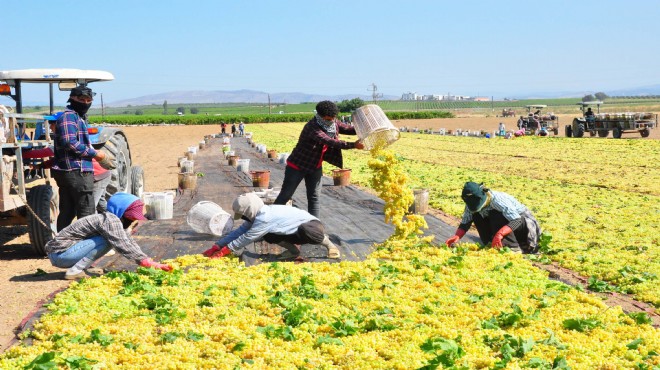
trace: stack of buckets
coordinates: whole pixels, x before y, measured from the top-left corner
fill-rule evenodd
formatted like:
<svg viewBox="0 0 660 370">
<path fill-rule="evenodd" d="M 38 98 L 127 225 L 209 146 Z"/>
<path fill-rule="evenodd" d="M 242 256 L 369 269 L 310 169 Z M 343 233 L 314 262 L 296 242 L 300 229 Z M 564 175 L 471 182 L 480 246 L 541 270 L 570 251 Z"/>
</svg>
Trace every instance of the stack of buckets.
<svg viewBox="0 0 660 370">
<path fill-rule="evenodd" d="M 187 160 L 180 160 L 180 172 L 178 175 L 178 184 L 179 188 L 184 189 L 195 189 L 197 177 L 194 171 L 194 161 L 189 159 Z"/>
<path fill-rule="evenodd" d="M 225 235 L 231 231 L 233 227 L 233 219 L 230 214 L 225 211 L 218 205 L 209 201 L 201 201 L 196 204 L 188 211 L 186 219 L 189 226 L 195 231 L 199 233 L 209 234 L 217 236 Z"/>
</svg>

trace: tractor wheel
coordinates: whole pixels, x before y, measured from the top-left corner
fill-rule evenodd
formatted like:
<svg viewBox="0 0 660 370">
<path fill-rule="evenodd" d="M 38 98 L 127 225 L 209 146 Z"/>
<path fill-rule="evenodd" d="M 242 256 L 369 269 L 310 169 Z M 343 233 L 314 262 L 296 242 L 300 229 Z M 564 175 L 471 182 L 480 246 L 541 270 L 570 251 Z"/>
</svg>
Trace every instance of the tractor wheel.
<svg viewBox="0 0 660 370">
<path fill-rule="evenodd" d="M 139 198 L 142 198 L 145 188 L 145 180 L 143 168 L 140 166 L 131 167 L 131 193 Z"/>
<path fill-rule="evenodd" d="M 130 173 L 131 163 L 130 154 L 126 138 L 121 134 L 117 133 L 109 138 L 105 143 L 102 149 L 112 153 L 116 159 L 117 168 L 112 170 L 111 180 L 106 189 L 106 198 L 109 199 L 111 195 L 117 192 L 127 192 L 131 191 L 131 171 Z"/>
<path fill-rule="evenodd" d="M 591 137 L 595 137 L 597 134 L 596 130 L 590 130 L 589 133 Z"/>
<path fill-rule="evenodd" d="M 614 127 L 612 131 L 613 137 L 619 139 L 622 137 L 622 130 L 618 127 Z"/>
<path fill-rule="evenodd" d="M 640 135 L 644 138 L 649 136 L 650 134 L 650 130 L 647 128 L 644 129 L 639 131 Z"/>
<path fill-rule="evenodd" d="M 580 138 L 584 136 L 585 129 L 583 124 L 581 123 L 580 122 L 577 126 L 577 127 L 573 133 L 574 137 L 576 137 Z"/>
<path fill-rule="evenodd" d="M 602 130 L 598 130 L 598 136 L 602 138 L 607 137 L 609 133 L 609 131 L 608 130 L 604 130 L 600 129 Z"/>
<path fill-rule="evenodd" d="M 53 238 L 53 232 L 56 231 L 56 224 L 59 211 L 59 196 L 50 185 L 39 185 L 31 188 L 27 196 L 28 206 L 32 209 L 39 219 L 49 226 L 47 228 L 38 221 L 31 212 L 27 211 L 28 232 L 30 241 L 36 253 L 41 256 L 46 256 L 45 244 Z"/>
<path fill-rule="evenodd" d="M 565 136 L 569 138 L 572 137 L 572 129 L 571 125 L 566 125 L 565 128 Z"/>
</svg>

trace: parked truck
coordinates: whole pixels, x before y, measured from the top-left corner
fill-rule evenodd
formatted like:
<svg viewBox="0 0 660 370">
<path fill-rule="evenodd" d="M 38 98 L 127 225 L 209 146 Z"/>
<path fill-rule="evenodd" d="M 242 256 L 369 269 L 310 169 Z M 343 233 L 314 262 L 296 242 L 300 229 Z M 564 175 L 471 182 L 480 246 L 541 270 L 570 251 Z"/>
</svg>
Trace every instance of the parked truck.
<svg viewBox="0 0 660 370">
<path fill-rule="evenodd" d="M 574 118 L 571 124 L 565 126 L 565 133 L 566 137 L 582 137 L 588 132 L 590 136 L 608 137 L 610 130 L 614 138 L 621 138 L 623 133 L 632 133 L 637 132 L 643 137 L 648 137 L 650 134 L 650 130 L 657 127 L 658 121 L 657 114 L 649 113 L 628 112 L 622 113 L 600 113 L 600 108 L 603 103 L 602 101 L 577 102 L 583 116 Z M 593 112 L 592 107 L 595 107 L 597 111 Z"/>
<path fill-rule="evenodd" d="M 15 108 L 0 105 L 0 147 L 2 151 L 2 157 L 0 161 L 0 226 L 27 224 L 31 245 L 37 254 L 45 256 L 45 245 L 53 236 L 56 231 L 56 220 L 59 213 L 59 203 L 56 183 L 51 179 L 49 170 L 43 171 L 43 176 L 31 176 L 30 164 L 37 164 L 38 160 L 23 161 L 22 150 L 38 149 L 54 145 L 48 123 L 54 113 L 54 85 L 61 91 L 69 91 L 74 87 L 96 82 L 113 80 L 114 76 L 109 72 L 93 70 L 65 69 L 26 69 L 24 70 L 0 71 L 0 95 L 10 97 L 15 103 Z M 112 153 L 116 159 L 117 168 L 112 171 L 112 179 L 106 190 L 106 198 L 119 191 L 132 193 L 140 197 L 144 189 L 144 174 L 141 167 L 132 165 L 130 149 L 126 135 L 120 128 L 100 126 L 89 126 L 88 132 L 94 148 Z M 48 114 L 27 114 L 23 112 L 23 89 L 25 84 L 39 84 L 48 86 L 50 98 Z M 27 125 L 36 126 L 31 136 L 27 134 Z"/>
</svg>

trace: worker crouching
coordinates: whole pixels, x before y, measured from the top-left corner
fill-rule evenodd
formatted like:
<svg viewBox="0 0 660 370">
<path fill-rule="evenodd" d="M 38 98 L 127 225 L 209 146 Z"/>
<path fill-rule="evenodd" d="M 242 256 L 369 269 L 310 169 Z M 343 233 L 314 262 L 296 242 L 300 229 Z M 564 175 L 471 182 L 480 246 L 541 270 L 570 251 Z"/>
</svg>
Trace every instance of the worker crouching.
<svg viewBox="0 0 660 370">
<path fill-rule="evenodd" d="M 328 258 L 336 259 L 340 258 L 340 253 L 336 246 L 331 242 L 325 232 L 323 224 L 315 217 L 303 210 L 285 205 L 265 205 L 259 197 L 251 192 L 239 196 L 234 201 L 232 206 L 235 220 L 241 219 L 245 221 L 241 226 L 235 229 L 217 242 L 209 249 L 203 253 L 207 257 L 218 258 L 233 254 L 240 254 L 247 244 L 264 240 L 269 243 L 281 245 L 301 262 L 299 245 L 304 244 L 320 244 L 328 250 Z"/>
<path fill-rule="evenodd" d="M 537 221 L 530 211 L 525 206 L 512 196 L 502 192 L 492 191 L 474 182 L 466 182 L 463 188 L 462 198 L 466 205 L 461 222 L 454 236 L 448 239 L 445 243 L 450 247 L 461 239 L 474 223 L 482 243 L 485 245 L 490 242 L 493 248 L 499 249 L 504 246 L 526 253 L 537 253 L 541 230 Z"/>
<path fill-rule="evenodd" d="M 86 216 L 76 221 L 62 230 L 51 240 L 44 247 L 53 266 L 68 269 L 65 274 L 65 279 L 72 280 L 88 277 L 88 273 L 98 274 L 104 272 L 98 270 L 94 271 L 89 267 L 97 260 L 113 249 L 128 259 L 134 261 L 142 267 L 151 267 L 171 272 L 172 266 L 155 262 L 144 253 L 139 246 L 131 237 L 126 229 L 135 221 L 146 220 L 143 213 L 143 202 L 134 195 L 125 193 L 116 193 L 107 201 L 107 212 Z"/>
</svg>

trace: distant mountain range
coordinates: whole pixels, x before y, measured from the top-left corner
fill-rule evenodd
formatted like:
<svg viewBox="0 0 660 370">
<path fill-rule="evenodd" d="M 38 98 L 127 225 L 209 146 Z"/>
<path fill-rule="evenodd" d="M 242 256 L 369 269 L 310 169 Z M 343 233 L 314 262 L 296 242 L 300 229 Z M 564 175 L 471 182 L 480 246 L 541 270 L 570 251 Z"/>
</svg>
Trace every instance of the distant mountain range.
<svg viewBox="0 0 660 370">
<path fill-rule="evenodd" d="M 238 90 L 236 91 L 178 91 L 144 96 L 116 101 L 106 104 L 115 107 L 149 105 L 155 104 L 160 105 L 166 100 L 168 104 L 219 103 L 262 103 L 267 104 L 269 101 L 269 94 L 261 91 L 245 90 Z M 339 101 L 347 100 L 358 98 L 367 101 L 373 100 L 370 95 L 349 94 L 341 95 L 322 95 L 293 92 L 291 93 L 274 93 L 270 94 L 270 100 L 271 104 L 281 103 L 292 104 L 307 102 L 316 102 L 324 100 Z M 379 99 L 390 100 L 395 100 L 400 99 L 400 96 L 384 96 Z"/>
</svg>

